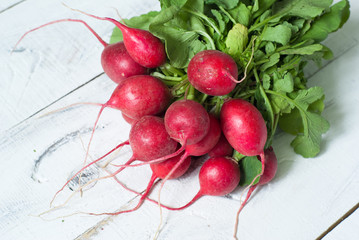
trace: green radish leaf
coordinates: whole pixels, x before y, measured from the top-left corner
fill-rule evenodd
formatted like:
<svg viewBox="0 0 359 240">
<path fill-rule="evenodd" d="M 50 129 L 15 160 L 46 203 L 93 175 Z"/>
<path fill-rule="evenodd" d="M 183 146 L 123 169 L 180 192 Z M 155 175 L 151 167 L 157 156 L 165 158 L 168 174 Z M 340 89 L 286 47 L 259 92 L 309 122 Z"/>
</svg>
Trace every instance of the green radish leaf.
<svg viewBox="0 0 359 240">
<path fill-rule="evenodd" d="M 264 74 L 262 78 L 263 86 L 263 88 L 266 90 L 270 89 L 271 85 L 271 80 L 270 75 L 269 75 L 265 73 Z"/>
<path fill-rule="evenodd" d="M 274 54 L 270 56 L 268 60 L 269 60 L 269 61 L 260 66 L 260 70 L 263 71 L 264 71 L 273 66 L 277 64 L 280 60 L 280 54 L 278 53 L 274 53 Z"/>
<path fill-rule="evenodd" d="M 287 114 L 283 114 L 280 118 L 278 124 L 281 129 L 286 132 L 290 134 L 295 135 L 302 134 L 304 131 L 302 117 L 299 110 L 296 108 L 291 111 L 291 112 Z"/>
<path fill-rule="evenodd" d="M 310 104 L 311 104 L 322 98 L 324 94 L 323 89 L 320 87 L 313 87 L 306 90 L 299 90 L 297 95 L 294 100 L 302 109 L 307 110 Z"/>
<path fill-rule="evenodd" d="M 241 179 L 239 184 L 242 186 L 249 185 L 250 185 L 253 180 L 257 175 L 261 173 L 262 167 L 261 163 L 257 158 L 256 156 L 247 157 L 249 156 L 245 157 L 239 162 L 239 163 L 241 174 Z M 254 184 L 256 184 L 258 183 L 260 178 L 258 177 Z"/>
<path fill-rule="evenodd" d="M 302 122 L 302 117 L 299 110 L 295 108 L 288 114 L 283 114 L 279 120 L 279 127 L 286 132 L 291 134 L 294 135 L 303 134 L 304 130 L 303 121 Z M 308 110 L 309 112 L 320 114 L 324 109 L 324 94 L 321 98 L 309 105 Z"/>
<path fill-rule="evenodd" d="M 246 47 L 248 42 L 248 28 L 241 24 L 235 24 L 232 29 L 228 32 L 227 38 L 225 42 L 226 46 L 226 53 L 230 55 L 231 57 L 237 61 L 239 60 L 241 55 Z"/>
<path fill-rule="evenodd" d="M 292 33 L 293 36 L 295 34 L 299 31 L 299 27 L 296 25 L 294 25 L 288 22 L 289 21 L 284 21 L 283 24 L 284 25 L 291 29 Z"/>
<path fill-rule="evenodd" d="M 276 42 L 281 44 L 284 45 L 288 44 L 291 38 L 292 32 L 290 28 L 284 25 L 278 25 L 275 27 L 270 27 L 266 28 L 262 34 L 262 39 L 263 41 L 267 41 Z"/>
<path fill-rule="evenodd" d="M 276 47 L 272 42 L 268 42 L 265 46 L 265 51 L 267 55 L 270 55 L 274 53 L 276 49 Z"/>
<path fill-rule="evenodd" d="M 216 19 L 218 23 L 219 27 L 219 29 L 221 32 L 222 33 L 226 30 L 226 26 L 228 21 L 228 17 L 223 16 L 218 10 L 212 9 L 211 8 L 211 12 Z"/>
<path fill-rule="evenodd" d="M 208 4 L 215 4 L 219 6 L 224 7 L 226 9 L 231 9 L 237 6 L 237 5 L 239 1 L 240 0 L 205 0 L 205 3 Z"/>
<path fill-rule="evenodd" d="M 342 27 L 344 23 L 348 20 L 350 14 L 349 7 L 350 9 L 349 0 L 342 0 L 331 7 L 329 11 L 318 18 L 314 22 L 311 27 L 301 39 L 304 40 L 313 40 L 317 42 L 322 41 L 326 39 L 329 33 L 337 31 L 338 29 Z"/>
<path fill-rule="evenodd" d="M 160 0 L 161 8 L 161 9 L 165 9 L 170 7 L 173 6 L 181 7 L 185 5 L 187 1 L 188 0 Z"/>
<path fill-rule="evenodd" d="M 258 3 L 259 8 L 253 15 L 254 18 L 256 18 L 261 15 L 271 7 L 277 0 L 259 0 Z"/>
<path fill-rule="evenodd" d="M 307 123 L 304 129 L 303 135 L 299 135 L 291 142 L 291 146 L 293 147 L 295 152 L 302 155 L 303 157 L 308 158 L 315 157 L 320 151 L 321 135 L 328 131 L 330 125 L 328 121 L 318 114 L 309 112 L 305 112 L 305 120 L 302 120 Z"/>
<path fill-rule="evenodd" d="M 250 22 L 251 16 L 251 12 L 245 4 L 241 3 L 238 6 L 228 11 L 228 12 L 236 22 L 248 27 Z"/>
<path fill-rule="evenodd" d="M 279 125 L 283 130 L 297 135 L 291 143 L 292 148 L 293 146 L 295 152 L 307 158 L 316 156 L 320 150 L 321 137 L 329 128 L 329 122 L 321 116 L 319 114 L 320 107 L 317 101 L 323 99 L 323 89 L 319 87 L 314 87 L 304 90 L 299 90 L 293 100 L 288 97 L 283 95 L 282 96 L 283 99 L 295 106 L 297 110 L 293 110 L 279 120 Z M 312 109 L 317 112 L 309 112 L 309 105 L 312 105 Z M 281 95 L 273 92 L 278 98 Z M 302 123 L 299 122 L 299 115 L 301 118 Z"/>
<path fill-rule="evenodd" d="M 161 11 L 153 20 L 148 29 L 156 36 L 165 41 L 166 52 L 172 66 L 178 68 L 185 68 L 188 64 L 191 58 L 198 52 L 207 49 L 208 45 L 206 43 L 199 40 L 200 34 L 207 33 L 202 23 L 198 18 L 198 17 L 187 12 L 180 12 L 180 9 L 176 6 L 172 6 Z M 195 26 L 196 31 L 187 29 L 193 29 Z"/>
<path fill-rule="evenodd" d="M 274 5 L 274 15 L 281 16 L 281 17 L 286 16 L 293 16 L 300 17 L 306 19 L 311 19 L 320 15 L 324 12 L 323 11 L 329 8 L 333 1 L 334 0 L 284 0 L 282 1 L 277 1 Z"/>
<path fill-rule="evenodd" d="M 265 149 L 271 145 L 273 135 L 276 127 L 275 124 L 275 118 L 273 109 L 270 101 L 263 87 L 259 84 L 258 85 L 257 89 L 255 93 L 255 98 L 257 103 L 256 106 L 261 113 L 266 123 L 268 131 L 267 132 L 267 140 L 266 144 Z"/>
<path fill-rule="evenodd" d="M 232 158 L 233 158 L 238 162 L 245 157 L 246 157 L 246 156 L 242 154 L 235 150 L 233 152 Z"/>
<path fill-rule="evenodd" d="M 277 114 L 290 113 L 295 106 L 293 103 L 288 101 L 284 98 L 277 95 L 270 95 L 269 98 L 271 101 L 274 113 Z"/>
<path fill-rule="evenodd" d="M 294 83 L 292 75 L 288 72 L 280 79 L 276 79 L 273 83 L 273 90 L 281 92 L 279 91 L 290 93 L 292 92 L 294 87 Z"/>
<path fill-rule="evenodd" d="M 323 96 L 319 99 L 310 104 L 308 108 L 308 111 L 320 114 L 323 112 L 325 106 L 324 102 L 325 96 L 323 93 Z"/>
<path fill-rule="evenodd" d="M 298 48 L 287 49 L 280 52 L 281 54 L 290 55 L 296 54 L 299 55 L 310 55 L 314 53 L 322 50 L 323 49 L 323 45 L 319 44 L 313 44 L 311 45 L 310 45 Z"/>
</svg>

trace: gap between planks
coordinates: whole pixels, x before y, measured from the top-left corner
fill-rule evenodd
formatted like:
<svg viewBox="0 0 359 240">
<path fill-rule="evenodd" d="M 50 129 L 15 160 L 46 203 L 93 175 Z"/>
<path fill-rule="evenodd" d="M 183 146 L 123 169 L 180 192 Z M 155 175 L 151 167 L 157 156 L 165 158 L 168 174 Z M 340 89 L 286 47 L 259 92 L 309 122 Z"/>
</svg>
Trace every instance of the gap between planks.
<svg viewBox="0 0 359 240">
<path fill-rule="evenodd" d="M 328 234 L 336 227 L 352 214 L 359 208 L 359 202 L 354 206 L 347 212 L 335 222 L 325 231 L 318 237 L 317 236 L 316 240 L 320 240 L 322 239 Z"/>
<path fill-rule="evenodd" d="M 0 14 L 18 5 L 24 2 L 25 1 L 27 0 L 22 0 L 18 2 L 13 4 L 14 5 L 11 5 L 6 8 L 2 10 L 0 10 Z"/>
<path fill-rule="evenodd" d="M 64 95 L 55 100 L 51 103 L 40 109 L 34 113 L 29 116 L 18 123 L 9 128 L 10 129 L 16 128 L 16 127 L 20 125 L 27 120 L 33 117 L 42 111 L 56 103 L 63 99 L 74 92 L 88 84 L 95 80 L 99 77 L 103 75 L 105 73 L 103 72 L 102 72 L 91 79 L 75 88 Z"/>
</svg>

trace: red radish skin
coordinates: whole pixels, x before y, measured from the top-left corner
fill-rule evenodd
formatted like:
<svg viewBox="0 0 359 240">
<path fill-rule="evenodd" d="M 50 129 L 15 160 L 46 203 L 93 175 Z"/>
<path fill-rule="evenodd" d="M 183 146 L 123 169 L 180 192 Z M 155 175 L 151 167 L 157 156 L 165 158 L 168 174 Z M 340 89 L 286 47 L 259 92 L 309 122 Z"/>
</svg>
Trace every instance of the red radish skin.
<svg viewBox="0 0 359 240">
<path fill-rule="evenodd" d="M 245 199 L 242 203 L 236 215 L 235 229 L 234 234 L 234 238 L 236 238 L 238 225 L 238 221 L 239 215 L 245 205 L 248 201 L 251 195 L 258 185 L 259 186 L 264 185 L 271 181 L 274 178 L 277 171 L 277 167 L 278 165 L 276 156 L 274 151 L 272 147 L 270 147 L 264 151 L 265 158 L 266 160 L 265 165 L 265 169 L 262 176 L 261 176 L 259 181 L 256 185 L 250 186 Z"/>
<path fill-rule="evenodd" d="M 130 117 L 123 113 L 122 112 L 122 116 L 125 121 L 131 125 L 133 125 L 137 120 Z"/>
<path fill-rule="evenodd" d="M 213 148 L 219 140 L 221 133 L 220 125 L 217 119 L 213 115 L 209 115 L 205 112 L 207 115 L 209 120 L 209 124 L 206 136 L 202 138 L 199 142 L 191 145 L 182 145 L 182 147 L 174 153 L 162 158 L 157 159 L 146 162 L 147 163 L 153 163 L 167 159 L 174 156 L 178 155 L 181 151 L 185 150 L 182 156 L 167 174 L 167 176 L 161 177 L 163 180 L 160 187 L 159 192 L 158 203 L 161 208 L 162 206 L 160 203 L 160 194 L 165 182 L 173 177 L 173 173 L 174 175 L 182 165 L 185 160 L 190 156 L 200 156 L 205 154 Z M 184 100 L 185 104 L 191 103 L 187 106 L 192 106 L 193 102 L 195 107 L 198 104 L 193 101 L 187 102 L 190 100 Z M 181 108 L 174 107 L 178 110 L 183 111 L 182 107 L 187 105 L 180 104 Z M 137 166 L 145 164 L 144 162 L 143 164 L 131 165 L 133 166 Z M 188 131 L 179 130 L 177 131 L 182 131 L 188 134 Z M 127 163 L 126 165 L 122 165 L 122 167 L 128 167 Z M 166 122 L 166 117 L 168 109 L 165 116 L 165 120 Z M 184 127 L 185 130 L 189 127 Z M 155 164 L 150 167 L 156 166 Z M 202 127 L 200 124 L 198 127 Z M 191 136 L 191 134 L 188 135 Z"/>
<path fill-rule="evenodd" d="M 164 120 L 166 129 L 171 138 L 180 143 L 181 147 L 175 152 L 163 157 L 156 159 L 150 161 L 149 163 L 157 163 L 173 157 L 184 151 L 187 146 L 190 145 L 195 144 L 202 140 L 206 136 L 209 131 L 210 127 L 210 118 L 208 114 L 202 105 L 192 100 L 178 100 L 170 105 L 165 114 Z M 139 166 L 143 164 L 133 165 L 134 166 Z"/>
<path fill-rule="evenodd" d="M 169 154 L 175 152 L 178 144 L 177 142 L 171 139 L 165 128 L 164 121 L 163 119 L 158 117 L 152 116 L 144 116 L 133 125 L 130 131 L 129 138 L 130 145 L 132 149 L 133 153 L 133 157 L 139 160 L 147 162 L 153 159 L 159 158 Z"/>
<path fill-rule="evenodd" d="M 175 151 L 178 145 L 176 141 L 172 140 L 166 131 L 164 122 L 162 118 L 154 116 L 144 116 L 133 125 L 132 125 L 129 136 L 129 143 L 131 147 L 133 154 L 131 158 L 114 173 L 116 175 L 136 160 L 141 161 L 146 163 L 144 164 L 149 164 L 151 160 L 167 156 Z M 138 165 L 144 165 L 143 163 Z"/>
<path fill-rule="evenodd" d="M 132 76 L 139 75 L 144 75 L 149 73 L 148 68 L 142 66 L 133 60 L 126 49 L 123 42 L 120 42 L 108 45 L 104 49 L 101 55 L 101 64 L 106 75 L 117 84 L 121 83 L 125 79 Z"/>
<path fill-rule="evenodd" d="M 209 116 L 204 107 L 200 104 L 192 100 L 180 100 L 171 104 L 167 110 L 164 119 L 167 131 L 171 137 L 177 141 L 183 146 L 194 144 L 202 140 L 209 130 L 210 121 Z"/>
<path fill-rule="evenodd" d="M 231 99 L 224 103 L 221 109 L 220 118 L 222 130 L 226 138 L 233 148 L 243 155 L 250 156 L 259 155 L 262 163 L 262 169 L 261 173 L 257 175 L 249 186 L 249 195 L 253 191 L 255 187 L 253 184 L 256 179 L 264 174 L 266 160 L 264 152 L 264 147 L 267 140 L 267 130 L 265 122 L 259 110 L 253 104 L 241 99 Z M 238 217 L 237 217 L 234 237 L 236 237 L 237 225 Z"/>
<path fill-rule="evenodd" d="M 262 167 L 262 172 L 252 181 L 254 182 L 256 178 L 262 176 L 265 168 L 264 146 L 267 140 L 267 130 L 265 122 L 260 112 L 253 104 L 241 99 L 232 99 L 225 102 L 222 106 L 220 115 L 221 127 L 224 135 L 233 148 L 240 153 L 246 156 L 253 156 L 258 155 L 261 157 Z"/>
<path fill-rule="evenodd" d="M 181 154 L 177 156 L 166 160 L 162 162 L 154 164 L 150 164 L 151 169 L 153 173 L 157 178 L 164 179 L 177 163 L 178 163 L 179 159 L 181 159 L 183 154 Z M 180 165 L 173 173 L 169 178 L 170 179 L 175 179 L 180 177 L 189 169 L 191 162 L 191 157 L 189 156 L 184 159 L 184 160 Z"/>
<path fill-rule="evenodd" d="M 148 75 L 137 75 L 126 79 L 115 89 L 111 97 L 105 105 L 105 107 L 109 107 L 117 109 L 122 111 L 126 115 L 131 118 L 135 119 L 139 119 L 143 116 L 150 115 L 156 115 L 162 113 L 166 109 L 169 104 L 171 99 L 171 95 L 169 90 L 167 86 L 160 80 L 152 76 Z"/>
<path fill-rule="evenodd" d="M 172 158 L 177 155 L 184 151 L 184 153 L 178 163 L 179 166 L 183 160 L 189 156 L 199 156 L 204 155 L 214 147 L 218 141 L 220 137 L 221 132 L 220 127 L 220 125 L 218 121 L 213 115 L 209 115 L 210 123 L 209 129 L 205 137 L 200 141 L 195 144 L 189 145 L 184 145 L 175 152 L 166 156 L 155 159 L 153 159 L 145 163 L 137 164 L 132 165 L 131 167 L 135 167 L 144 165 L 149 163 L 152 164 L 158 163 L 170 158 Z M 115 165 L 118 167 L 128 167 L 130 166 L 124 165 Z M 162 182 L 165 182 L 166 178 L 165 180 Z M 172 170 L 175 171 L 175 169 Z"/>
<path fill-rule="evenodd" d="M 220 123 L 219 122 L 213 115 L 209 114 L 210 124 L 209 130 L 205 137 L 200 141 L 194 144 L 186 146 L 185 151 L 188 155 L 193 156 L 201 156 L 207 154 L 218 142 L 221 135 Z"/>
<path fill-rule="evenodd" d="M 232 147 L 227 140 L 223 134 L 222 133 L 216 145 L 208 152 L 208 156 L 211 157 L 229 156 L 228 157 L 232 156 L 233 152 L 233 148 Z"/>
<path fill-rule="evenodd" d="M 235 190 L 239 183 L 240 179 L 240 172 L 239 167 L 237 162 L 230 158 L 226 157 L 215 157 L 207 160 L 202 166 L 199 173 L 199 177 L 200 189 L 198 192 L 190 202 L 183 206 L 178 208 L 171 208 L 171 210 L 181 210 L 193 204 L 197 200 L 201 197 L 205 195 L 216 196 L 223 196 L 230 193 Z"/>
<path fill-rule="evenodd" d="M 227 54 L 217 50 L 205 50 L 198 53 L 193 57 L 189 63 L 187 73 L 189 82 L 198 90 L 203 93 L 214 96 L 218 96 L 225 95 L 229 93 L 235 88 L 238 75 L 238 70 L 236 62 Z"/>
<path fill-rule="evenodd" d="M 117 83 L 121 82 L 128 77 L 138 75 L 143 75 L 148 73 L 148 68 L 142 66 L 133 60 L 127 51 L 123 42 L 119 42 L 114 44 L 109 44 L 104 41 L 85 21 L 77 19 L 60 19 L 42 25 L 29 31 L 22 35 L 22 36 L 16 44 L 14 50 L 17 46 L 23 39 L 26 35 L 34 31 L 49 25 L 62 22 L 76 22 L 84 24 L 87 29 L 95 36 L 104 47 L 101 57 L 101 63 L 104 71 L 110 79 Z"/>
<path fill-rule="evenodd" d="M 105 108 L 108 107 L 114 108 L 120 110 L 124 114 L 133 119 L 139 119 L 143 116 L 150 115 L 155 115 L 164 111 L 170 102 L 171 96 L 169 89 L 163 82 L 156 78 L 149 75 L 136 75 L 126 79 L 120 84 L 116 88 L 113 92 L 110 98 L 100 109 L 95 122 L 87 148 L 84 162 L 86 162 L 88 156 L 90 145 L 92 141 L 97 124 L 102 113 Z"/>
<path fill-rule="evenodd" d="M 112 22 L 120 29 L 123 34 L 123 39 L 127 49 L 130 55 L 136 62 L 145 67 L 150 68 L 154 68 L 158 67 L 162 65 L 166 62 L 166 54 L 164 45 L 161 40 L 156 37 L 148 31 L 140 29 L 131 28 L 112 19 L 106 19 Z"/>
<path fill-rule="evenodd" d="M 240 99 L 233 99 L 225 102 L 222 107 L 220 115 L 221 124 L 222 130 L 226 138 L 233 148 L 243 155 L 250 156 L 260 155 L 264 151 L 264 147 L 267 139 L 267 130 L 265 122 L 261 114 L 254 105 L 244 100 Z"/>
<path fill-rule="evenodd" d="M 265 170 L 258 183 L 258 185 L 262 185 L 266 184 L 272 180 L 275 176 L 277 171 L 278 163 L 277 158 L 274 151 L 273 147 L 269 147 L 264 152 L 266 160 L 265 166 Z"/>
<path fill-rule="evenodd" d="M 161 190 L 167 180 L 171 178 L 173 173 L 174 174 L 177 170 L 177 168 L 181 166 L 182 162 L 189 156 L 199 156 L 204 155 L 214 147 L 218 141 L 221 133 L 219 121 L 212 115 L 209 115 L 210 123 L 209 131 L 208 132 L 204 138 L 200 141 L 194 144 L 190 145 L 186 145 L 184 153 L 176 165 L 174 165 L 172 170 L 170 171 L 169 172 L 167 176 L 163 178 L 159 192 L 161 192 Z"/>
<path fill-rule="evenodd" d="M 166 54 L 165 47 L 161 40 L 148 31 L 129 27 L 119 22 L 114 19 L 106 17 L 100 17 L 75 9 L 71 9 L 80 12 L 86 15 L 97 19 L 102 20 L 108 21 L 112 23 L 121 30 L 123 37 L 123 41 L 129 54 L 136 62 L 145 67 L 150 68 L 155 68 L 160 66 L 165 63 L 167 58 Z"/>
</svg>

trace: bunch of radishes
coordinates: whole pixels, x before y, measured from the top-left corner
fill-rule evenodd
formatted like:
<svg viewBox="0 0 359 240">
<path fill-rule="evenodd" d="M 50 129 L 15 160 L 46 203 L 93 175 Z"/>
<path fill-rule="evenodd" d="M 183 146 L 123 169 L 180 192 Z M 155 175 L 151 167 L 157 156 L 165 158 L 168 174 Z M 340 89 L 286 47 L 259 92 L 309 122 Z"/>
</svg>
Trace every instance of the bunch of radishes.
<svg viewBox="0 0 359 240">
<path fill-rule="evenodd" d="M 129 143 L 134 155 L 123 165 L 119 165 L 117 171 L 108 177 L 118 175 L 124 168 L 149 164 L 153 173 L 146 190 L 135 209 L 112 213 L 103 214 L 118 214 L 138 209 L 147 196 L 157 178 L 163 179 L 161 187 L 169 179 L 181 177 L 190 166 L 192 156 L 203 156 L 207 154 L 209 158 L 202 166 L 199 173 L 200 189 L 191 202 L 182 207 L 165 207 L 172 210 L 179 210 L 188 206 L 203 195 L 222 196 L 232 192 L 239 184 L 241 173 L 237 162 L 232 156 L 233 149 L 245 156 L 258 156 L 262 164 L 262 172 L 251 182 L 246 200 L 242 203 L 241 210 L 256 186 L 267 183 L 274 177 L 277 167 L 277 160 L 272 148 L 264 149 L 267 139 L 267 129 L 265 121 L 255 106 L 245 100 L 225 98 L 221 107 L 219 116 L 207 111 L 199 102 L 189 99 L 174 99 L 171 95 L 171 89 L 161 80 L 151 75 L 151 69 L 159 67 L 166 63 L 167 59 L 164 43 L 148 31 L 129 27 L 111 18 L 102 18 L 87 14 L 93 17 L 112 22 L 123 32 L 123 42 L 108 44 L 101 39 L 84 21 L 75 19 L 64 19 L 48 23 L 26 33 L 20 40 L 29 32 L 54 23 L 69 21 L 83 23 L 104 46 L 101 58 L 103 68 L 108 77 L 118 84 L 108 101 L 102 104 L 93 129 L 87 150 L 86 158 L 97 123 L 104 108 L 109 107 L 117 109 L 121 111 L 125 120 L 131 124 L 130 139 L 115 148 Z M 212 96 L 221 96 L 230 93 L 238 83 L 238 65 L 229 55 L 217 50 L 204 50 L 195 55 L 188 64 L 187 75 L 190 85 L 202 93 Z M 84 166 L 71 180 L 89 166 L 101 160 L 108 154 Z M 135 161 L 141 161 L 141 164 L 131 164 Z M 254 184 L 259 177 L 259 182 Z M 67 182 L 60 191 L 66 186 Z"/>
</svg>

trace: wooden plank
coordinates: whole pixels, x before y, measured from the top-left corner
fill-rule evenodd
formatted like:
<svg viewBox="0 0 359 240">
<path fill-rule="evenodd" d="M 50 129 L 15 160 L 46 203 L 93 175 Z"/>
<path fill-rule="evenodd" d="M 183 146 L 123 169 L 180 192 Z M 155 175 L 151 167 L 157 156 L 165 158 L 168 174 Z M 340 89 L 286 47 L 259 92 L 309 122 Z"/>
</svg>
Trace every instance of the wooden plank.
<svg viewBox="0 0 359 240">
<path fill-rule="evenodd" d="M 0 224 L 2 239 L 18 239 L 25 236 L 29 239 L 73 239 L 98 221 L 102 217 L 91 217 L 75 216 L 68 218 L 51 221 L 46 221 L 30 215 L 36 215 L 48 209 L 49 202 L 56 191 L 61 186 L 74 170 L 81 166 L 84 156 L 84 151 L 81 141 L 88 141 L 89 133 L 93 124 L 98 108 L 91 106 L 84 106 L 61 113 L 39 118 L 33 118 L 26 121 L 19 126 L 7 131 L 2 135 L 0 143 L 0 151 L 2 155 L 1 168 L 7 170 L 1 177 L 1 189 L 7 193 L 0 196 L 1 215 Z M 111 205 L 120 206 L 128 201 L 130 196 L 127 192 L 119 191 L 116 185 L 111 188 L 111 181 L 102 181 L 102 183 L 95 184 L 97 191 L 85 191 L 83 200 L 78 197 L 69 203 L 70 208 L 65 209 L 43 217 L 49 219 L 79 210 L 82 206 L 93 211 L 99 211 L 104 206 Z M 102 149 L 104 153 L 117 143 L 127 138 L 129 129 L 118 111 L 106 111 L 95 136 L 91 156 L 96 157 L 102 152 L 94 149 Z M 97 82 L 97 86 L 93 85 L 81 91 L 74 98 L 68 99 L 72 102 L 80 100 L 89 93 L 96 93 L 100 88 L 103 94 L 112 92 L 112 84 L 103 84 L 107 78 L 103 76 Z M 56 204 L 60 203 L 72 192 L 66 187 L 65 194 L 61 195 Z M 94 97 L 92 101 L 100 101 L 99 97 Z M 5 183 L 11 178 L 11 184 Z M 103 132 L 107 135 L 103 140 Z M 68 104 L 67 100 L 61 103 Z M 121 157 L 130 157 L 125 154 Z M 98 94 L 89 94 L 95 96 Z"/>
<path fill-rule="evenodd" d="M 243 239 L 289 239 L 315 239 L 359 200 L 358 164 L 356 150 L 356 141 L 359 130 L 357 124 L 359 117 L 357 105 L 359 101 L 356 91 L 358 87 L 358 59 L 359 53 L 357 25 L 358 14 L 352 14 L 352 18 L 343 30 L 331 36 L 328 42 L 329 47 L 333 47 L 338 57 L 318 72 L 313 68 L 311 83 L 324 86 L 327 106 L 323 115 L 331 121 L 331 130 L 325 135 L 322 152 L 316 159 L 304 159 L 295 154 L 289 146 L 292 137 L 282 133 L 277 135 L 273 145 L 279 160 L 279 170 L 274 182 L 257 190 L 240 216 L 238 238 Z M 85 239 L 90 237 L 94 239 L 152 239 L 160 222 L 158 206 L 147 202 L 139 211 L 110 218 L 80 215 L 48 221 L 31 216 L 48 209 L 48 204 L 54 193 L 75 169 L 81 166 L 84 156 L 82 142 L 87 143 L 98 108 L 93 106 L 82 106 L 38 119 L 40 114 L 80 101 L 105 102 L 115 86 L 103 75 L 68 95 L 41 113 L 4 132 L 0 134 L 0 169 L 7 169 L 0 176 L 1 188 L 5 194 L 0 195 L 0 233 L 3 239 Z M 232 236 L 235 213 L 238 209 L 243 188 L 239 188 L 235 193 L 225 197 L 204 197 L 191 207 L 181 212 L 170 212 L 163 210 L 163 223 L 159 239 L 227 239 Z M 51 218 L 57 217 L 79 210 L 96 212 L 113 211 L 117 209 L 132 206 L 136 200 L 130 202 L 135 196 L 123 190 L 113 181 L 103 180 L 84 193 L 84 198 L 76 196 L 67 206 L 44 217 Z M 101 118 L 90 153 L 94 159 L 128 137 L 129 126 L 123 121 L 119 112 L 108 109 Z M 200 161 L 195 164 L 190 173 L 179 180 L 169 181 L 162 193 L 161 200 L 168 205 L 179 206 L 189 201 L 199 188 L 197 176 Z M 137 171 L 129 168 L 121 174 L 121 180 L 137 190 L 143 190 L 150 176 L 149 168 L 143 167 Z M 349 217 L 345 230 L 350 234 L 356 234 L 356 226 Z M 117 162 L 124 162 L 131 155 L 127 148 L 120 152 Z M 45 63 L 38 68 L 37 80 L 50 71 Z M 67 187 L 55 202 L 59 204 L 72 193 Z M 28 89 L 40 94 L 45 91 L 29 82 Z M 18 56 L 17 61 L 25 65 L 25 69 L 15 73 L 26 75 L 28 67 L 25 60 L 20 61 Z M 18 108 L 24 110 L 30 106 L 23 98 Z M 51 102 L 51 93 L 44 93 L 44 103 Z M 56 85 L 59 89 L 69 84 L 72 90 L 77 84 L 65 83 Z M 359 3 L 352 2 L 352 12 L 358 12 Z M 21 82 L 13 82 L 12 88 L 18 87 Z M 157 189 L 153 192 L 152 197 L 157 198 Z M 27 56 L 31 60 L 34 55 L 29 52 Z M 85 61 L 78 59 L 78 66 Z M 54 74 L 59 78 L 63 72 Z M 10 9 L 0 15 L 9 14 Z M 106 174 L 100 169 L 99 175 Z M 63 40 L 69 44 L 72 40 Z M 38 45 L 34 40 L 34 49 Z M 28 112 L 33 113 L 38 107 Z M 53 52 L 52 59 L 57 55 Z"/>
<path fill-rule="evenodd" d="M 15 44 L 23 33 L 33 28 L 53 20 L 68 18 L 77 18 L 86 20 L 104 40 L 108 41 L 114 25 L 110 23 L 89 18 L 65 7 L 60 3 L 64 2 L 72 7 L 77 8 L 102 16 L 118 18 L 117 14 L 113 7 L 117 8 L 124 18 L 138 15 L 159 7 L 158 2 L 154 0 L 148 1 L 137 0 L 133 1 L 107 1 L 106 4 L 99 0 L 83 1 L 40 1 L 28 0 L 0 14 L 0 22 L 10 24 L 0 24 L 0 31 L 6 33 L 0 47 L 0 69 L 2 76 L 0 83 L 0 108 L 8 114 L 0 116 L 0 132 L 5 130 L 20 122 L 59 98 L 103 72 L 100 61 L 102 46 L 83 25 L 74 23 L 62 23 L 44 28 L 27 36 L 20 44 L 14 53 L 10 54 Z"/>
</svg>

